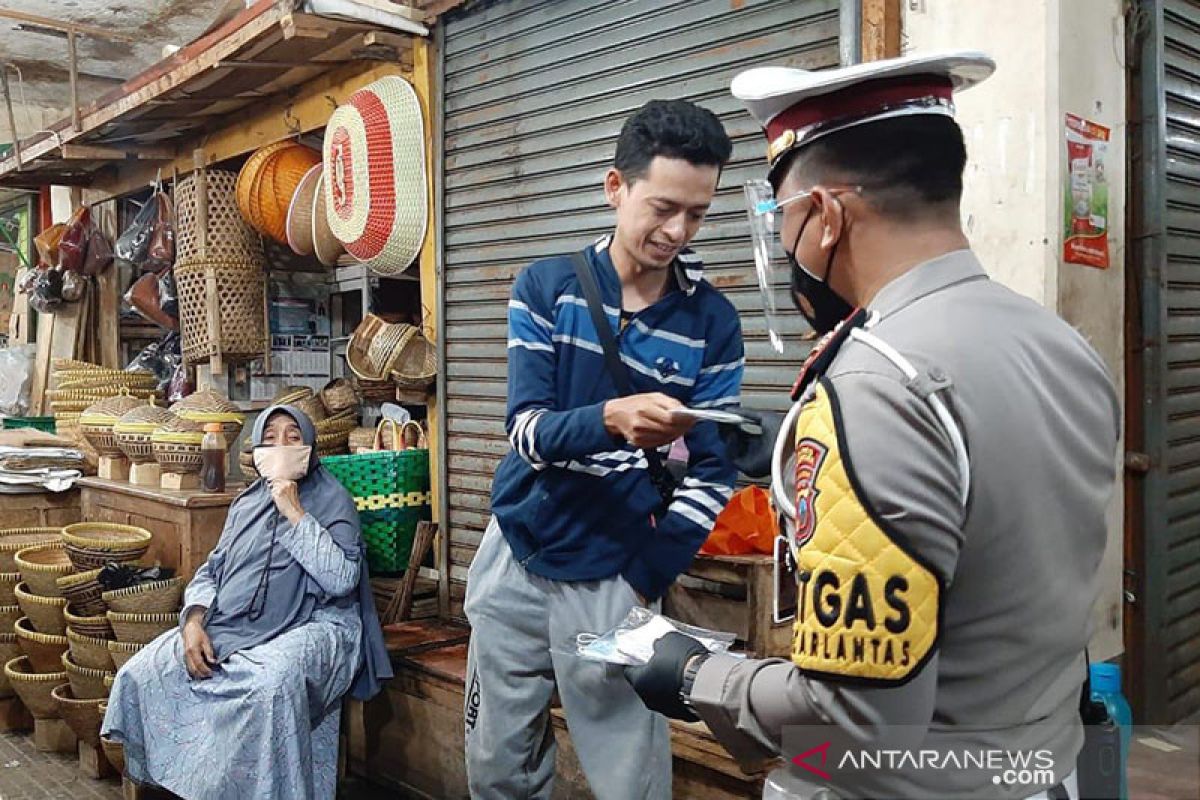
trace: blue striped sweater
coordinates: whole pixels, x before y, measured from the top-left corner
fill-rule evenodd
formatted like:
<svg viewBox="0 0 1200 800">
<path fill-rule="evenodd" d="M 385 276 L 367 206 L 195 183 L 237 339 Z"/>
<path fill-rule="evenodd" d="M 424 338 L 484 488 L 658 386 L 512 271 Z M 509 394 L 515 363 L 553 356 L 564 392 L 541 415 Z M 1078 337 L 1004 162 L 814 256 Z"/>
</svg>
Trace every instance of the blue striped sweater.
<svg viewBox="0 0 1200 800">
<path fill-rule="evenodd" d="M 645 598 L 655 600 L 690 563 L 732 493 L 737 471 L 727 459 L 715 423 L 699 422 L 684 439 L 689 453 L 687 474 L 664 515 L 652 517 L 661 500 L 650 479 L 644 452 L 607 433 L 603 423 L 603 403 L 618 396 L 570 257 L 562 256 L 535 262 L 517 277 L 508 309 L 508 398 L 506 426 L 511 446 L 493 481 L 492 509 L 516 559 L 534 574 L 557 580 L 597 580 L 620 574 Z M 702 265 L 696 255 L 684 249 L 674 265 L 676 289 L 631 318 L 616 339 L 636 392 L 664 392 L 691 407 L 718 408 L 737 405 L 744 364 L 740 321 L 732 304 L 702 278 Z M 622 288 L 608 252 L 609 236 L 586 250 L 615 333 L 619 325 Z"/>
</svg>

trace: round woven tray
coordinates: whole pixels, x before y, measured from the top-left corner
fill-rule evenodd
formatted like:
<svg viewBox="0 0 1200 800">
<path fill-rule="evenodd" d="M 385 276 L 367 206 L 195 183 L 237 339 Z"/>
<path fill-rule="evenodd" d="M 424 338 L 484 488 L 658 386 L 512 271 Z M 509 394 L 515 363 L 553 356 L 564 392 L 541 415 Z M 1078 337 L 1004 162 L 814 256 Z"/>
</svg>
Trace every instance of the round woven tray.
<svg viewBox="0 0 1200 800">
<path fill-rule="evenodd" d="M 72 685 L 62 684 L 52 689 L 52 696 L 58 705 L 60 718 L 64 720 L 79 739 L 92 747 L 100 746 L 100 734 L 103 718 L 99 708 L 100 703 L 104 702 L 104 698 L 82 699 L 75 697 Z"/>
<path fill-rule="evenodd" d="M 28 658 L 21 656 L 11 660 L 4 665 L 4 672 L 10 684 L 35 719 L 43 719 L 58 718 L 58 705 L 51 694 L 54 687 L 67 682 L 68 678 L 64 670 L 39 674 L 33 670 Z"/>
<path fill-rule="evenodd" d="M 177 614 L 171 613 L 144 614 L 140 613 L 124 613 L 109 611 L 108 618 L 118 641 L 145 644 L 151 642 L 161 634 L 178 626 L 179 618 Z"/>
<path fill-rule="evenodd" d="M 15 590 L 16 585 L 21 582 L 21 575 L 19 571 L 15 572 L 0 573 L 0 606 L 8 605 L 12 605 L 16 603 Z"/>
<path fill-rule="evenodd" d="M 83 522 L 64 527 L 63 538 L 67 553 L 75 567 L 80 570 L 97 569 L 110 562 L 123 563 L 136 562 L 149 548 L 152 536 L 148 530 L 139 527 L 106 523 Z"/>
<path fill-rule="evenodd" d="M 77 633 L 87 636 L 100 639 L 114 639 L 114 634 L 106 614 L 94 615 L 82 615 L 68 605 L 63 613 L 65 623 Z"/>
<path fill-rule="evenodd" d="M 100 614 L 107 610 L 101 596 L 105 589 L 97 580 L 102 569 L 96 568 L 91 570 L 57 578 L 57 584 L 62 594 L 75 609 L 85 614 Z"/>
<path fill-rule="evenodd" d="M 17 552 L 14 558 L 18 570 L 30 593 L 46 597 L 62 597 L 61 592 L 56 583 L 57 578 L 71 574 L 74 570 L 64 542 L 55 542 L 45 544 L 33 545 Z"/>
<path fill-rule="evenodd" d="M 12 660 L 23 655 L 15 635 L 10 633 L 0 633 L 0 667 Z M 0 699 L 5 699 L 13 697 L 15 693 L 3 672 L 0 668 Z"/>
<path fill-rule="evenodd" d="M 258 358 L 266 350 L 267 340 L 263 313 L 265 276 L 261 263 L 225 261 L 219 262 L 211 259 L 207 262 L 190 261 L 177 263 L 175 272 L 179 301 L 183 358 L 188 363 L 196 363 L 216 354 L 218 344 L 222 356 L 228 361 L 243 361 Z M 206 282 L 210 265 L 215 276 L 217 300 L 221 312 L 219 341 L 214 342 L 208 329 L 208 304 Z"/>
<path fill-rule="evenodd" d="M 209 169 L 205 174 L 208 199 L 208 234 L 206 244 L 206 258 L 213 261 L 252 264 L 260 267 L 265 263 L 260 236 L 247 223 L 238 209 L 236 194 L 238 176 L 230 171 Z M 176 250 L 177 263 L 191 262 L 200 258 L 197 216 L 197 188 L 194 173 L 180 181 L 175 194 L 177 225 Z"/>
<path fill-rule="evenodd" d="M 118 671 L 138 652 L 146 646 L 142 643 L 126 642 L 111 640 L 107 644 L 110 656 Z"/>
<path fill-rule="evenodd" d="M 44 597 L 30 593 L 23 582 L 17 586 L 15 590 L 20 613 L 27 618 L 37 632 L 54 635 L 65 635 L 66 625 L 64 614 L 67 602 L 64 598 Z M 0 608 L 0 624 L 4 623 L 4 610 Z"/>
<path fill-rule="evenodd" d="M 186 582 L 181 576 L 142 584 L 136 586 L 105 592 L 102 597 L 109 610 L 120 613 L 145 613 L 149 614 L 178 612 L 181 604 Z"/>
<path fill-rule="evenodd" d="M 28 657 L 35 671 L 42 672 L 51 672 L 61 669 L 61 656 L 68 650 L 69 644 L 67 636 L 46 634 L 35 631 L 27 618 L 21 618 L 14 627 L 14 636 L 21 652 Z"/>
<path fill-rule="evenodd" d="M 0 530 L 0 572 L 8 573 L 18 571 L 14 558 L 17 551 L 34 545 L 55 542 L 61 542 L 61 527 L 35 527 L 31 528 L 15 528 Z"/>
<path fill-rule="evenodd" d="M 80 699 L 100 699 L 108 696 L 109 691 L 104 682 L 106 676 L 115 675 L 115 671 L 90 668 L 78 664 L 74 661 L 70 652 L 62 656 L 62 664 L 70 683 L 73 694 Z"/>
<path fill-rule="evenodd" d="M 87 636 L 73 629 L 68 626 L 67 637 L 72 660 L 79 666 L 104 671 L 115 671 L 115 667 L 107 646 L 108 639 Z"/>
</svg>

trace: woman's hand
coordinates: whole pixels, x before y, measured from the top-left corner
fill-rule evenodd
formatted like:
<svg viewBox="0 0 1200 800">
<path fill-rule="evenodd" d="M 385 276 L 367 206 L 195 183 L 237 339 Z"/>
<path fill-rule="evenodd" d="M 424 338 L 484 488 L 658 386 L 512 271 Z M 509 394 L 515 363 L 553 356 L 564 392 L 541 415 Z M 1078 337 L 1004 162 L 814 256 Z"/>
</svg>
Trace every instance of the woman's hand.
<svg viewBox="0 0 1200 800">
<path fill-rule="evenodd" d="M 279 512 L 287 518 L 293 525 L 297 525 L 306 513 L 301 506 L 297 484 L 293 481 L 283 480 L 272 480 L 270 484 L 271 495 Z"/>
<path fill-rule="evenodd" d="M 197 607 L 189 615 L 183 626 L 182 634 L 185 664 L 188 672 L 194 679 L 205 679 L 212 677 L 212 668 L 217 664 L 210 639 L 203 626 L 203 609 Z"/>
</svg>

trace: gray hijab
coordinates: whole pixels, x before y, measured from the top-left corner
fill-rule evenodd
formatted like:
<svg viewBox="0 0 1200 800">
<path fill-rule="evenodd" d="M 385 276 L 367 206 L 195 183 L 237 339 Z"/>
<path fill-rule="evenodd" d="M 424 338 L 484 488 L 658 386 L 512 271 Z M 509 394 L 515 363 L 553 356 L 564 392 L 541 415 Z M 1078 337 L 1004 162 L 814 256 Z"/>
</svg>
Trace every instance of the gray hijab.
<svg viewBox="0 0 1200 800">
<path fill-rule="evenodd" d="M 372 595 L 357 510 L 350 494 L 319 462 L 315 448 L 316 431 L 310 419 L 298 408 L 285 405 L 270 407 L 259 415 L 252 433 L 253 445 L 261 445 L 268 420 L 279 411 L 290 415 L 300 427 L 304 443 L 313 448 L 308 474 L 297 482 L 301 505 L 329 534 L 348 559 L 360 563 L 358 589 L 343 597 L 329 597 L 276 538 L 289 524 L 276 508 L 266 481 L 260 479 L 247 488 L 232 504 L 222 536 L 208 563 L 216 585 L 216 595 L 204 624 L 219 662 L 231 654 L 258 645 L 309 621 L 317 608 L 328 606 L 347 608 L 357 605 L 362 625 L 362 647 L 360 665 L 350 691 L 354 699 L 367 700 L 379 691 L 381 680 L 393 677 Z"/>
</svg>

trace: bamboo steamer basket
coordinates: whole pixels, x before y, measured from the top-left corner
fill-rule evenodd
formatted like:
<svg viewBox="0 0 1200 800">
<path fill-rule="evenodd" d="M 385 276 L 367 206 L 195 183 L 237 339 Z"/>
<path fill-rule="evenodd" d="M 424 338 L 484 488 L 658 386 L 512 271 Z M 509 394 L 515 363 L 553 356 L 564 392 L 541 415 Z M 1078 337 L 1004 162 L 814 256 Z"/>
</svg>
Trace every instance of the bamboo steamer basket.
<svg viewBox="0 0 1200 800">
<path fill-rule="evenodd" d="M 52 697 L 58 705 L 60 718 L 64 720 L 80 740 L 92 747 L 101 746 L 100 735 L 103 718 L 100 707 L 107 696 L 85 699 L 76 697 L 72 684 L 61 684 L 52 689 Z"/>
<path fill-rule="evenodd" d="M 73 662 L 79 666 L 108 672 L 115 671 L 114 663 L 107 646 L 108 639 L 99 638 L 88 636 L 68 627 L 67 634 L 69 649 Z"/>
<path fill-rule="evenodd" d="M 132 463 L 138 464 L 149 463 L 155 460 L 150 437 L 156 429 L 174 418 L 168 409 L 155 405 L 152 400 L 149 405 L 142 405 L 126 413 L 112 427 L 119 447 Z"/>
<path fill-rule="evenodd" d="M 104 399 L 90 406 L 80 415 L 79 422 L 80 430 L 101 456 L 116 457 L 123 457 L 124 453 L 117 442 L 114 430 L 115 423 L 128 412 L 146 405 L 142 401 L 126 393 Z"/>
<path fill-rule="evenodd" d="M 33 668 L 39 672 L 54 672 L 61 668 L 61 656 L 69 649 L 69 642 L 66 636 L 41 633 L 35 630 L 27 618 L 22 617 L 14 627 L 14 636 L 21 652 L 28 658 Z"/>
<path fill-rule="evenodd" d="M 20 613 L 27 617 L 36 632 L 53 635 L 65 635 L 66 626 L 65 613 L 67 602 L 64 598 L 39 596 L 28 591 L 25 583 L 17 585 L 15 592 Z M 0 625 L 7 617 L 7 607 L 0 608 Z"/>
<path fill-rule="evenodd" d="M 109 563 L 135 563 L 149 548 L 153 536 L 148 530 L 134 526 L 94 522 L 83 522 L 64 527 L 63 536 L 65 548 L 74 566 L 80 570 L 90 570 L 100 568 Z"/>
<path fill-rule="evenodd" d="M 15 561 L 15 554 L 20 550 L 34 545 L 61 542 L 61 527 L 31 527 L 0 530 L 0 572 L 9 573 L 18 571 Z"/>
<path fill-rule="evenodd" d="M 52 697 L 53 688 L 69 681 L 65 670 L 46 673 L 35 673 L 27 657 L 20 656 L 7 662 L 4 667 L 5 676 L 25 706 L 36 719 L 49 719 L 58 717 L 58 705 Z"/>
<path fill-rule="evenodd" d="M 109 690 L 104 681 L 105 677 L 115 675 L 115 671 L 96 669 L 82 666 L 75 662 L 70 651 L 62 655 L 62 666 L 67 675 L 71 690 L 78 699 L 102 699 L 108 696 Z"/>
<path fill-rule="evenodd" d="M 231 362 L 243 362 L 260 357 L 267 348 L 268 342 L 264 319 L 265 274 L 262 261 L 214 261 L 189 261 L 176 263 L 175 274 L 179 299 L 182 354 L 186 363 L 195 364 L 215 355 L 219 350 L 223 358 Z M 212 339 L 208 326 L 208 306 L 207 275 L 210 267 L 216 279 L 217 304 L 221 310 L 219 340 Z"/>
<path fill-rule="evenodd" d="M 185 474 L 199 473 L 203 466 L 201 447 L 204 434 L 203 424 L 180 419 L 173 415 L 173 419 L 165 423 L 151 435 L 152 447 L 156 461 L 160 464 L 162 471 Z"/>
<path fill-rule="evenodd" d="M 24 582 L 30 593 L 45 597 L 61 598 L 62 594 L 57 584 L 57 578 L 69 575 L 74 571 L 70 556 L 63 541 L 30 546 L 17 552 L 14 559 Z"/>
<path fill-rule="evenodd" d="M 23 655 L 16 635 L 12 633 L 0 633 L 0 664 L 5 664 Z M 7 676 L 0 669 L 0 699 L 5 699 L 13 697 L 15 693 L 8 680 Z"/>
<path fill-rule="evenodd" d="M 182 577 L 174 577 L 169 579 L 145 583 L 130 587 L 106 592 L 101 596 L 109 610 L 121 613 L 174 613 L 180 610 L 186 582 Z"/>
</svg>

